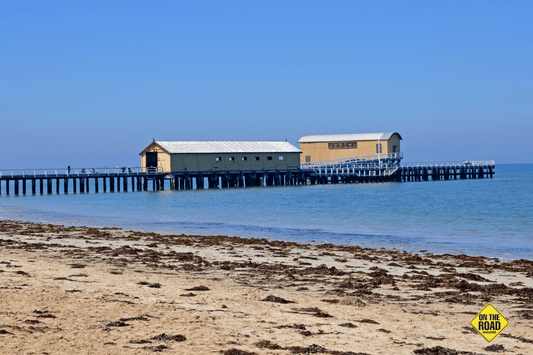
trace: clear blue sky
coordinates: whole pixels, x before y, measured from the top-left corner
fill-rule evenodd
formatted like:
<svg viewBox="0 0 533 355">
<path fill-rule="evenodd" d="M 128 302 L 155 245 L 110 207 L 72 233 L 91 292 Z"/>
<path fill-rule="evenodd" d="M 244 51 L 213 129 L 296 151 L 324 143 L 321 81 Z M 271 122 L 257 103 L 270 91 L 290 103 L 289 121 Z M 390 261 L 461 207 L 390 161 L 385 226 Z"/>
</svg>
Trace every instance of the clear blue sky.
<svg viewBox="0 0 533 355">
<path fill-rule="evenodd" d="M 1 1 L 0 15 L 0 168 L 75 167 L 140 165 L 139 152 L 155 140 L 286 140 L 296 145 L 302 135 L 398 131 L 403 136 L 402 147 L 406 161 L 469 160 L 495 159 L 497 163 L 533 163 L 533 1 L 223 1 Z"/>
</svg>

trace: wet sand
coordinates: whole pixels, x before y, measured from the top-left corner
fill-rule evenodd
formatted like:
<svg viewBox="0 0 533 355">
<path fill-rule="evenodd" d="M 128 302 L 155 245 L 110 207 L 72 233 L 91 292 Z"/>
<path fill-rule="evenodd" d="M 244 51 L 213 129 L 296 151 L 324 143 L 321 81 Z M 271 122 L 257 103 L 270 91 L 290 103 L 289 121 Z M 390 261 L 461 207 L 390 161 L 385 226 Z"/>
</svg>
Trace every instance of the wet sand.
<svg viewBox="0 0 533 355">
<path fill-rule="evenodd" d="M 330 245 L 312 245 L 222 236 L 213 237 L 140 232 L 106 228 L 101 229 L 0 221 L 0 354 L 148 354 L 154 352 L 173 354 L 216 354 L 235 355 L 260 354 L 533 354 L 533 260 L 501 261 L 497 259 L 462 255 L 437 255 Z M 474 331 L 469 322 L 485 305 L 490 301 L 511 323 L 491 345 Z"/>
</svg>

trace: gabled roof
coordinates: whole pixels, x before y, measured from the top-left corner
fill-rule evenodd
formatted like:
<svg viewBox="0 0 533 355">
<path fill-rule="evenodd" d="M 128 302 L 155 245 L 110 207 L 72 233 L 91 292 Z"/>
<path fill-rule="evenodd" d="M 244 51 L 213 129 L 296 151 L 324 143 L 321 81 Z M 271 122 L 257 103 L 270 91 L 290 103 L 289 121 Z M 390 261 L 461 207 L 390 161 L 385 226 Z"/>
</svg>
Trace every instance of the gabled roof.
<svg viewBox="0 0 533 355">
<path fill-rule="evenodd" d="M 401 140 L 402 139 L 401 135 L 396 132 L 388 132 L 384 133 L 373 133 L 351 134 L 327 135 L 315 135 L 305 136 L 301 137 L 298 141 L 299 143 L 322 142 L 349 141 L 357 141 L 380 140 L 386 140 L 391 139 L 392 135 L 397 134 Z"/>
<path fill-rule="evenodd" d="M 203 153 L 300 153 L 300 150 L 288 142 L 280 141 L 155 141 L 139 154 L 141 155 L 155 144 L 168 153 L 172 154 Z"/>
</svg>

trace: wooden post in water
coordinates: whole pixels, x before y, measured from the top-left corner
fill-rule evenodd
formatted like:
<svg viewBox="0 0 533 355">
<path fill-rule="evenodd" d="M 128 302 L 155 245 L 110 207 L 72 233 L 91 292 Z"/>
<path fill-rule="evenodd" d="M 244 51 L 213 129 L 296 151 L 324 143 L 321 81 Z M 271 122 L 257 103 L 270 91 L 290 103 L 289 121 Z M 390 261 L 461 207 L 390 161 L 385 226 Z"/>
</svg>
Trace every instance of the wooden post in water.
<svg viewBox="0 0 533 355">
<path fill-rule="evenodd" d="M 89 186 L 90 186 L 89 182 L 89 178 L 87 177 L 86 176 L 85 181 L 86 193 L 89 193 Z"/>
<path fill-rule="evenodd" d="M 97 177 L 96 176 L 94 180 L 95 182 L 95 193 L 98 193 L 99 191 L 99 180 L 98 182 L 99 178 Z"/>
<path fill-rule="evenodd" d="M 85 179 L 80 177 L 79 179 L 80 187 L 80 193 L 85 193 Z"/>
<path fill-rule="evenodd" d="M 120 176 L 117 176 L 116 185 L 116 191 L 119 192 L 121 191 L 120 182 Z"/>
<path fill-rule="evenodd" d="M 33 178 L 31 180 L 31 186 L 32 194 L 36 194 L 36 180 L 37 179 Z"/>
<path fill-rule="evenodd" d="M 73 193 L 76 193 L 77 191 L 77 180 L 76 178 L 72 178 L 73 186 Z"/>
<path fill-rule="evenodd" d="M 9 184 L 10 180 L 6 180 L 6 195 L 9 195 L 10 193 L 10 187 L 9 189 L 10 182 Z"/>
<path fill-rule="evenodd" d="M 103 180 L 103 191 L 104 193 L 107 192 L 107 179 L 104 175 Z"/>
<path fill-rule="evenodd" d="M 40 194 L 44 194 L 44 183 L 42 178 L 40 179 L 39 180 Z"/>
<path fill-rule="evenodd" d="M 67 194 L 68 194 L 68 179 L 69 181 L 68 177 L 66 178 L 64 178 L 64 193 Z"/>
<path fill-rule="evenodd" d="M 18 195 L 19 193 L 19 179 L 14 179 L 14 191 L 15 195 Z"/>
<path fill-rule="evenodd" d="M 56 183 L 56 194 L 59 194 L 60 192 L 60 179 L 58 178 L 55 179 Z"/>
<path fill-rule="evenodd" d="M 27 180 L 26 179 L 22 179 L 23 194 L 26 195 L 26 184 Z"/>
<path fill-rule="evenodd" d="M 123 188 L 124 192 L 127 192 L 128 191 L 128 187 L 127 178 L 125 175 L 123 178 Z"/>
<path fill-rule="evenodd" d="M 111 192 L 115 192 L 115 188 L 114 184 L 115 182 L 114 177 L 110 176 L 109 179 L 109 191 Z"/>
</svg>

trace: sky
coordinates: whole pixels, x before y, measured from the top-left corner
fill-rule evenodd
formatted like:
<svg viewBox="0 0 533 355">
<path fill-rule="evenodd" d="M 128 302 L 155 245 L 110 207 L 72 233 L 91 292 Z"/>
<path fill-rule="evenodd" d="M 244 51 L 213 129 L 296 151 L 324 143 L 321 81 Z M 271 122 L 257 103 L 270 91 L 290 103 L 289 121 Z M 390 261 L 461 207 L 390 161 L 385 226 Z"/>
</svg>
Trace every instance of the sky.
<svg viewBox="0 0 533 355">
<path fill-rule="evenodd" d="M 494 160 L 498 163 L 533 163 L 533 1 L 339 1 L 206 1 L 0 1 L 0 170 L 38 168 L 140 166 L 140 152 L 154 140 L 286 140 L 298 147 L 297 140 L 303 135 L 390 132 L 400 132 L 405 162 L 472 160 Z"/>
</svg>

